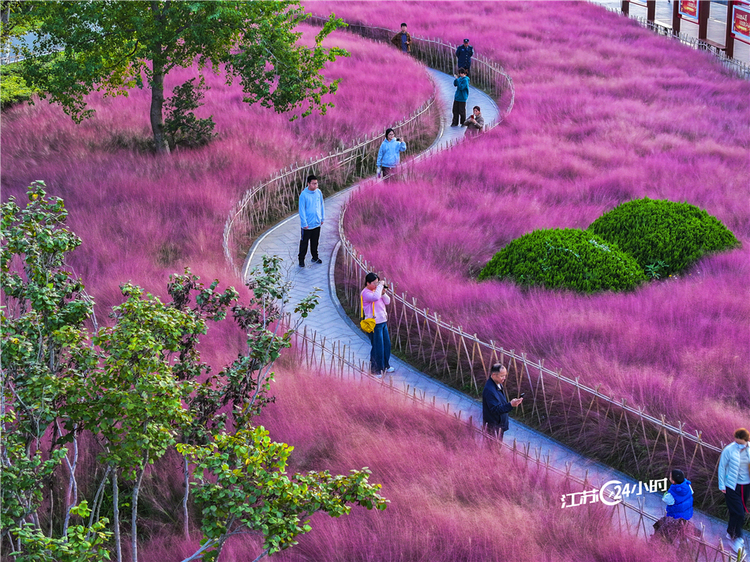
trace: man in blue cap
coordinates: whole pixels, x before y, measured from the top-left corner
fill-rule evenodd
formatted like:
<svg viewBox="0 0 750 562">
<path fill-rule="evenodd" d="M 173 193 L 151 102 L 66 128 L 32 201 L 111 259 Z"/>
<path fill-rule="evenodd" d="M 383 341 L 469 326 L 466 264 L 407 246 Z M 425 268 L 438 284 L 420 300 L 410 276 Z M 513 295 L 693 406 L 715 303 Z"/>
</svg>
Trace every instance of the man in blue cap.
<svg viewBox="0 0 750 562">
<path fill-rule="evenodd" d="M 459 68 L 465 68 L 467 72 L 467 77 L 470 73 L 471 59 L 474 53 L 473 47 L 469 43 L 469 39 L 467 38 L 463 40 L 463 44 L 457 48 L 455 55 L 457 58 L 457 64 Z"/>
</svg>

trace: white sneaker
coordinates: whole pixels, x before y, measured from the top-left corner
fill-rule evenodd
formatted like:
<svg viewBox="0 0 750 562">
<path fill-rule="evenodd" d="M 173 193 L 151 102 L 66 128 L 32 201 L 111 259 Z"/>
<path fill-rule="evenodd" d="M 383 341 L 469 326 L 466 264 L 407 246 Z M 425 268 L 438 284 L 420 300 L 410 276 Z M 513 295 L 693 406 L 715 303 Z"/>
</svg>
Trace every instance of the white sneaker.
<svg viewBox="0 0 750 562">
<path fill-rule="evenodd" d="M 731 547 L 734 552 L 738 552 L 737 551 L 744 546 L 744 540 L 741 538 L 737 538 L 731 542 Z"/>
<path fill-rule="evenodd" d="M 390 367 L 386 369 L 386 372 L 391 373 L 395 371 L 395 368 L 394 367 Z"/>
</svg>

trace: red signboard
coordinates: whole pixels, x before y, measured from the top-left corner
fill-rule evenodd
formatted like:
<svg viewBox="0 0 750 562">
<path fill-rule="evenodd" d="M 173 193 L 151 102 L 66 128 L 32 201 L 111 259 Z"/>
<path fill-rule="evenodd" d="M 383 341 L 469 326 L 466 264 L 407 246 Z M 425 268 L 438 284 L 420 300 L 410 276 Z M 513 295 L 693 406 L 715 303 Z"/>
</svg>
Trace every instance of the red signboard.
<svg viewBox="0 0 750 562">
<path fill-rule="evenodd" d="M 750 41 L 750 5 L 735 5 L 733 9 L 732 24 L 732 33 L 741 40 Z"/>
<path fill-rule="evenodd" d="M 699 4 L 698 0 L 679 0 L 679 4 L 678 8 L 680 15 L 688 19 L 698 21 Z"/>
</svg>

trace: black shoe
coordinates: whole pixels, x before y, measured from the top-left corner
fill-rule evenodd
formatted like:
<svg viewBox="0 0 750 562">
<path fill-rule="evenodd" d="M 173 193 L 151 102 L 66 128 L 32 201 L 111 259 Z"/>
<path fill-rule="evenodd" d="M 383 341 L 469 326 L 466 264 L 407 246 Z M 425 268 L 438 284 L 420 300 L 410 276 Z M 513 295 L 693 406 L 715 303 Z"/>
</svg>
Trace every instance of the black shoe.
<svg viewBox="0 0 750 562">
<path fill-rule="evenodd" d="M 317 258 L 316 259 L 312 259 L 312 263 L 318 264 L 322 264 L 323 263 L 321 259 Z"/>
<path fill-rule="evenodd" d="M 305 266 L 304 262 L 299 262 L 299 266 L 300 268 L 304 268 Z"/>
</svg>

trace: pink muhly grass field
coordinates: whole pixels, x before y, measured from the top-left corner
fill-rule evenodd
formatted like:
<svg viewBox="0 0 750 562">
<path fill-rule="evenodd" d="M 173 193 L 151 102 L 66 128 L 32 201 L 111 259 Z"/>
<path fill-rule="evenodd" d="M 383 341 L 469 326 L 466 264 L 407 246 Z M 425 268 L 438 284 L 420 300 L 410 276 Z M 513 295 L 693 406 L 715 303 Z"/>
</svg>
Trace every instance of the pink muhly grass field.
<svg viewBox="0 0 750 562">
<path fill-rule="evenodd" d="M 40 100 L 34 106 L 20 105 L 3 112 L 2 141 L 3 154 L 2 177 L 3 199 L 15 194 L 22 202 L 27 184 L 35 180 L 45 180 L 50 194 L 63 197 L 70 212 L 69 225 L 84 241 L 71 260 L 102 311 L 120 301 L 118 285 L 130 279 L 152 291 L 163 291 L 169 273 L 188 267 L 209 281 L 215 277 L 237 284 L 225 263 L 221 245 L 223 229 L 230 208 L 246 189 L 287 165 L 327 152 L 346 142 L 384 129 L 417 109 L 432 94 L 432 84 L 419 64 L 394 50 L 341 31 L 325 41 L 346 48 L 353 55 L 328 64 L 327 77 L 342 79 L 337 95 L 323 97 L 336 103 L 324 116 L 315 114 L 294 122 L 270 109 L 243 103 L 240 85 L 226 87 L 223 74 L 206 73 L 207 92 L 204 106 L 195 111 L 199 118 L 213 115 L 219 137 L 208 145 L 194 150 L 179 149 L 170 158 L 159 158 L 134 148 L 151 137 L 148 115 L 151 91 L 134 89 L 127 97 L 105 98 L 98 94 L 89 95 L 90 107 L 96 110 L 95 117 L 77 126 L 59 107 Z M 173 87 L 196 75 L 195 69 L 175 70 L 167 76 L 164 92 L 170 94 Z M 315 29 L 305 25 L 305 43 L 310 43 Z M 385 76 L 392 81 L 386 89 Z"/>
<path fill-rule="evenodd" d="M 383 513 L 354 508 L 350 515 L 335 520 L 321 513 L 312 518 L 313 531 L 300 537 L 299 545 L 275 556 L 281 560 L 332 561 L 346 562 L 440 560 L 482 562 L 493 560 L 576 562 L 587 561 L 626 562 L 677 561 L 674 550 L 636 539 L 610 524 L 610 508 L 600 505 L 561 510 L 560 495 L 575 490 L 516 461 L 510 452 L 485 449 L 472 431 L 449 416 L 413 405 L 411 401 L 369 382 L 346 381 L 281 366 L 272 390 L 278 401 L 266 407 L 258 422 L 270 430 L 272 440 L 294 444 L 289 471 L 330 470 L 333 474 L 367 466 L 373 471 L 371 482 L 383 484 L 381 493 L 392 502 Z M 143 562 L 155 562 L 189 555 L 198 543 L 159 533 L 143 549 Z M 229 540 L 221 557 L 224 562 L 252 560 L 260 550 L 255 539 L 238 537 Z"/>
<path fill-rule="evenodd" d="M 424 5 L 380 2 L 337 5 L 337 15 L 382 26 L 407 21 L 411 32 L 458 42 L 468 36 L 477 51 L 500 61 L 512 77 L 516 88 L 515 108 L 505 123 L 475 141 L 466 143 L 419 164 L 420 180 L 357 195 L 347 213 L 347 233 L 366 259 L 421 304 L 469 332 L 532 356 L 612 396 L 698 431 L 710 442 L 728 441 L 734 428 L 748 423 L 750 400 L 750 222 L 748 150 L 750 146 L 750 84 L 727 73 L 710 56 L 659 37 L 631 22 L 588 3 L 502 2 L 469 5 L 453 2 Z M 507 282 L 475 283 L 474 276 L 495 253 L 513 239 L 538 228 L 586 228 L 594 219 L 623 201 L 645 197 L 691 202 L 720 219 L 742 242 L 743 248 L 705 258 L 684 275 L 645 286 L 633 293 L 586 296 L 538 289 L 524 291 Z M 311 11 L 328 9 L 333 3 L 310 3 Z"/>
</svg>

